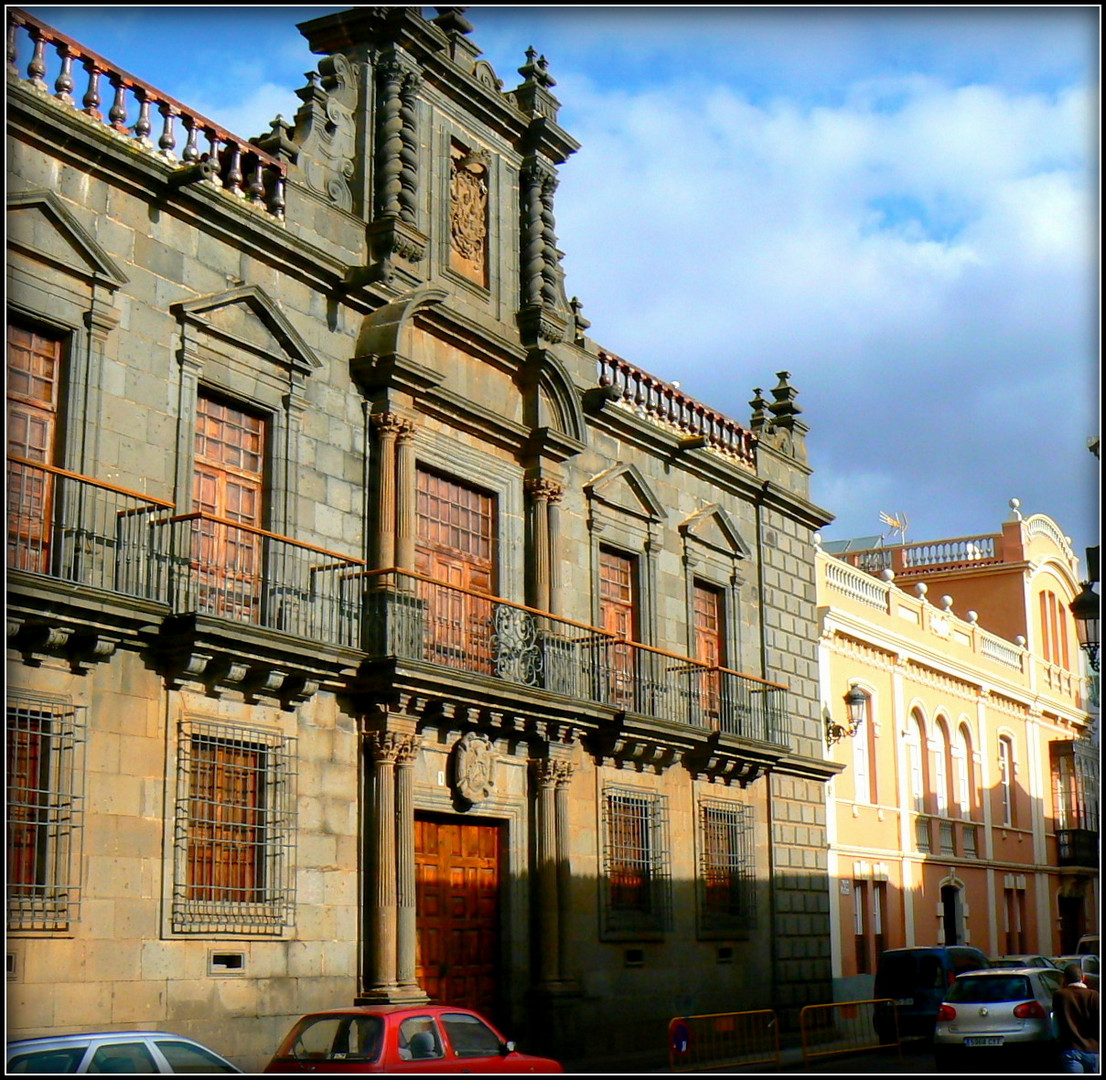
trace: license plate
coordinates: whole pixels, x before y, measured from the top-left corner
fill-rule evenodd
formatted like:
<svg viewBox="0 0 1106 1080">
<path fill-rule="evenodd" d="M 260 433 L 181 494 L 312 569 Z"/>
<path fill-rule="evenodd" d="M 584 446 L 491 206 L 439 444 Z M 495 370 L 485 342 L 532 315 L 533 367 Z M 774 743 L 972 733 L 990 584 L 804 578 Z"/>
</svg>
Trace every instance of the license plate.
<svg viewBox="0 0 1106 1080">
<path fill-rule="evenodd" d="M 913 1004 L 913 998 L 901 998 L 896 1000 L 896 1004 L 902 1006 L 907 1006 Z"/>
<path fill-rule="evenodd" d="M 991 1036 L 989 1037 L 965 1037 L 964 1042 L 965 1046 L 999 1046 L 1003 1045 L 1003 1036 Z"/>
</svg>

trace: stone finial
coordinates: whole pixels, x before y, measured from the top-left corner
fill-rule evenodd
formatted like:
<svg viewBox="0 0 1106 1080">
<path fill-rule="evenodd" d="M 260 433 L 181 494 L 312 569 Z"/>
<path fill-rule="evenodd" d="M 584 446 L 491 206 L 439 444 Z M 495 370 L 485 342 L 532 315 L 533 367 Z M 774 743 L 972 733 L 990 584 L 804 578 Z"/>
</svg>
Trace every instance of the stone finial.
<svg viewBox="0 0 1106 1080">
<path fill-rule="evenodd" d="M 518 73 L 523 76 L 527 83 L 531 83 L 546 88 L 556 85 L 555 81 L 548 73 L 548 61 L 544 55 L 539 56 L 531 45 L 526 51 L 527 63 L 518 69 Z"/>
<path fill-rule="evenodd" d="M 1019 521 L 1023 519 L 1019 509 L 1021 504 L 1019 499 L 1015 498 L 1010 499 L 1008 504 L 1011 509 L 1010 521 Z"/>
<path fill-rule="evenodd" d="M 972 625 L 976 624 L 978 620 L 978 613 L 974 610 L 969 610 L 965 617 L 967 622 Z"/>
<path fill-rule="evenodd" d="M 928 592 L 928 586 L 923 582 L 918 582 L 914 588 L 915 593 L 918 597 L 920 599 L 924 600 L 927 592 Z"/>
<path fill-rule="evenodd" d="M 756 431 L 762 429 L 767 422 L 767 418 L 766 409 L 769 403 L 763 396 L 761 388 L 754 388 L 754 398 L 748 403 L 753 410 L 750 425 L 751 430 Z"/>
<path fill-rule="evenodd" d="M 432 21 L 444 31 L 462 34 L 470 34 L 474 28 L 473 24 L 463 17 L 463 13 L 467 10 L 467 7 L 435 7 L 438 14 Z"/>
<path fill-rule="evenodd" d="M 820 549 L 822 545 L 822 537 L 820 532 L 815 532 L 812 537 L 812 540 L 814 547 Z"/>
<path fill-rule="evenodd" d="M 1027 639 L 1022 635 L 1017 635 L 1014 639 L 1014 643 L 1021 648 L 1025 648 L 1027 643 Z"/>
<path fill-rule="evenodd" d="M 586 331 L 591 325 L 590 320 L 586 319 L 582 313 L 583 305 L 577 296 L 573 296 L 569 304 L 572 314 L 575 330 L 574 338 L 578 344 L 582 343 L 585 336 Z"/>
<path fill-rule="evenodd" d="M 880 571 L 879 576 L 880 579 L 886 582 L 893 582 L 895 575 L 893 569 L 889 567 L 885 567 Z"/>
<path fill-rule="evenodd" d="M 950 612 L 953 605 L 953 599 L 950 595 L 946 594 L 940 598 L 941 609 L 946 612 Z"/>
<path fill-rule="evenodd" d="M 772 391 L 775 401 L 768 406 L 769 410 L 775 418 L 775 423 L 779 425 L 786 420 L 798 415 L 803 410 L 794 402 L 798 391 L 789 384 L 790 372 L 786 371 L 781 371 L 776 373 L 780 381 Z"/>
</svg>

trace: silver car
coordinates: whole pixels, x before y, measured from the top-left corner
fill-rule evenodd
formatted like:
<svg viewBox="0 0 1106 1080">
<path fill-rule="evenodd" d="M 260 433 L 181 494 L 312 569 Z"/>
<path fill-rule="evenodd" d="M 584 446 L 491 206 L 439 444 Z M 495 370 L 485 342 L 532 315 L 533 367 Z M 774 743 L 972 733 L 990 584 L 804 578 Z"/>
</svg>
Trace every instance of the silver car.
<svg viewBox="0 0 1106 1080">
<path fill-rule="evenodd" d="M 980 1068 L 990 1071 L 1005 1065 L 1014 1071 L 1055 1071 L 1058 1060 L 1052 1021 L 1052 995 L 1062 985 L 1062 973 L 1055 969 L 1020 967 L 970 971 L 959 975 L 948 989 L 938 1011 L 933 1046 L 937 1070 L 960 1072 Z"/>
<path fill-rule="evenodd" d="M 52 1074 L 119 1072 L 130 1073 L 239 1073 L 243 1071 L 213 1051 L 192 1039 L 170 1033 L 142 1031 L 118 1031 L 51 1036 L 12 1041 L 7 1044 L 7 1074 L 47 1073 Z"/>
</svg>

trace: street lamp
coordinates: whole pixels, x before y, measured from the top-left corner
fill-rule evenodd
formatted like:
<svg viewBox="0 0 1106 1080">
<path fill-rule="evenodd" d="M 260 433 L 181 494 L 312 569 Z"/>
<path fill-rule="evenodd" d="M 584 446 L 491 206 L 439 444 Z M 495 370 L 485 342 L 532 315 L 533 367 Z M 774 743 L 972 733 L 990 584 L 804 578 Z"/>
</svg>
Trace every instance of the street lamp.
<svg viewBox="0 0 1106 1080">
<path fill-rule="evenodd" d="M 847 725 L 835 723 L 830 717 L 826 717 L 826 734 L 827 746 L 831 746 L 845 737 L 854 737 L 866 716 L 869 695 L 854 682 L 844 697 L 847 713 Z"/>
<path fill-rule="evenodd" d="M 1075 620 L 1078 639 L 1081 647 L 1087 655 L 1089 665 L 1093 671 L 1098 672 L 1098 653 L 1100 641 L 1100 597 L 1094 590 L 1094 586 L 1098 581 L 1098 546 L 1086 548 L 1088 580 L 1083 582 L 1080 593 L 1075 597 L 1069 606 Z"/>
</svg>

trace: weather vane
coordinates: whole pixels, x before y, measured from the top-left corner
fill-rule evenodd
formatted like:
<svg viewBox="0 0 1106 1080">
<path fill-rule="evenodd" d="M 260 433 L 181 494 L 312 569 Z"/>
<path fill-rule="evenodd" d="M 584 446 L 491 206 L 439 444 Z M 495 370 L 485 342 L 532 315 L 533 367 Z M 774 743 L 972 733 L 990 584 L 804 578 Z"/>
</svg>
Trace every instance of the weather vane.
<svg viewBox="0 0 1106 1080">
<path fill-rule="evenodd" d="M 898 532 L 900 543 L 906 544 L 906 530 L 908 526 L 908 520 L 905 514 L 900 512 L 894 515 L 888 514 L 884 512 L 880 512 L 879 516 L 882 523 L 890 527 L 890 533 L 884 534 L 883 538 L 886 539 Z"/>
</svg>

